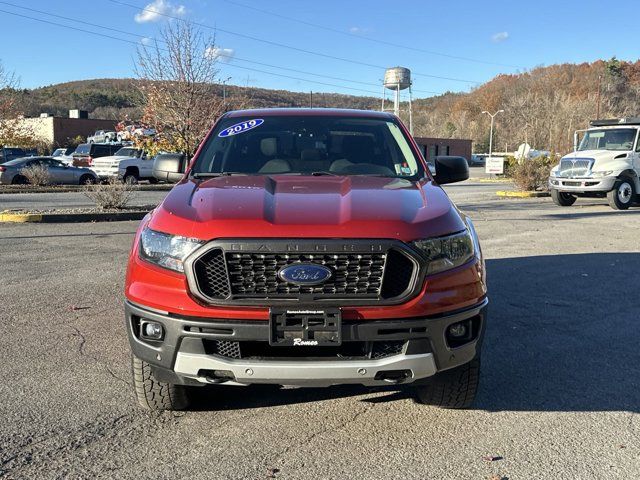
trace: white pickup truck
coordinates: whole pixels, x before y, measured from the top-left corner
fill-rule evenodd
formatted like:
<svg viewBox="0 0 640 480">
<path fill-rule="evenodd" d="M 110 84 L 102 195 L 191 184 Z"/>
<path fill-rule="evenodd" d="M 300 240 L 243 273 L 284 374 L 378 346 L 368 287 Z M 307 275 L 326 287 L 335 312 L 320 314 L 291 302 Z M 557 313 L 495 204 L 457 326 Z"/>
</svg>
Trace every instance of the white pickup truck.
<svg viewBox="0 0 640 480">
<path fill-rule="evenodd" d="M 110 178 L 119 178 L 128 183 L 137 183 L 141 180 L 148 180 L 152 183 L 158 182 L 152 174 L 153 168 L 153 158 L 147 155 L 143 150 L 133 147 L 124 147 L 115 152 L 114 156 L 101 157 L 95 159 L 91 168 L 101 180 L 106 180 Z"/>
<path fill-rule="evenodd" d="M 560 206 L 572 206 L 578 197 L 606 197 L 610 206 L 617 210 L 627 209 L 636 201 L 640 186 L 639 176 L 640 172 L 640 118 L 624 118 L 611 120 L 595 120 L 590 122 L 590 129 L 576 131 L 574 135 L 574 152 L 562 157 L 559 163 L 552 170 L 548 181 L 553 202 Z M 583 134 L 582 140 L 578 142 L 579 134 Z"/>
</svg>

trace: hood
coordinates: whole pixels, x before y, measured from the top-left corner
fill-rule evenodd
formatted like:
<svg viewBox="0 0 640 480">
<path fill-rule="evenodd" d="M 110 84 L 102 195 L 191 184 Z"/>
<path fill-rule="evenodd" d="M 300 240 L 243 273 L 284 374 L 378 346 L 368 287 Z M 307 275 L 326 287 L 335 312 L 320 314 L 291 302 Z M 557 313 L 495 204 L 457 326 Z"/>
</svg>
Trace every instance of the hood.
<svg viewBox="0 0 640 480">
<path fill-rule="evenodd" d="M 622 160 L 626 159 L 627 154 L 632 153 L 628 151 L 600 150 L 584 150 L 570 153 L 562 157 L 563 160 L 580 159 L 594 159 L 598 163 L 605 161 L 611 161 L 615 159 L 615 157 L 621 157 L 620 159 L 616 159 L 616 161 Z"/>
<path fill-rule="evenodd" d="M 395 238 L 407 241 L 421 238 L 446 235 L 464 229 L 465 225 L 458 212 L 442 189 L 428 180 L 413 182 L 403 179 L 357 176 L 324 176 L 320 177 L 276 175 L 272 176 L 234 176 L 213 178 L 205 181 L 187 180 L 177 184 L 153 214 L 150 223 L 151 228 L 168 233 L 207 240 L 214 238 L 286 237 L 295 238 Z"/>
<path fill-rule="evenodd" d="M 114 163 L 129 159 L 135 159 L 135 157 L 127 156 L 106 156 L 102 157 L 94 158 L 94 165 L 99 164 Z"/>
</svg>

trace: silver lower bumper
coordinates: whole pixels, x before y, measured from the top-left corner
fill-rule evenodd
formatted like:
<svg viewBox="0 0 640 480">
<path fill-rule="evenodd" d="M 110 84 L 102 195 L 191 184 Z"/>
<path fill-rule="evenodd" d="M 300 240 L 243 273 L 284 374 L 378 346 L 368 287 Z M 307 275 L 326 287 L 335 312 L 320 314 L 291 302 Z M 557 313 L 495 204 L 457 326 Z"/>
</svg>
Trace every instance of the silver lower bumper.
<svg viewBox="0 0 640 480">
<path fill-rule="evenodd" d="M 178 353 L 174 368 L 176 373 L 203 383 L 212 383 L 207 377 L 201 374 L 201 370 L 214 370 L 231 372 L 236 379 L 224 384 L 271 384 L 301 386 L 327 386 L 337 384 L 359 384 L 371 386 L 388 384 L 388 380 L 376 379 L 379 373 L 389 371 L 409 371 L 408 377 L 402 382 L 407 383 L 434 375 L 437 371 L 433 355 L 429 353 L 410 355 L 401 354 L 377 360 L 307 361 L 276 361 L 234 360 L 201 354 Z"/>
<path fill-rule="evenodd" d="M 608 177 L 598 178 L 576 178 L 554 177 L 550 177 L 549 182 L 549 187 L 563 192 L 574 192 L 578 193 L 583 192 L 607 192 L 613 189 L 617 177 L 613 176 Z"/>
</svg>

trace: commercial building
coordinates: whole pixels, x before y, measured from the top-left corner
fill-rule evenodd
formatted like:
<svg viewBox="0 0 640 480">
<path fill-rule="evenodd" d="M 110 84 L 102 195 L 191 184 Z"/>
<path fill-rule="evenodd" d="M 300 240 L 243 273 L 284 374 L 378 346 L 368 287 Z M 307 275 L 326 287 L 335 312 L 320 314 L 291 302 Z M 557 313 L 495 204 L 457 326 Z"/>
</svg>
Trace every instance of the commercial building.
<svg viewBox="0 0 640 480">
<path fill-rule="evenodd" d="M 39 117 L 22 119 L 21 123 L 26 131 L 45 144 L 54 147 L 66 146 L 70 140 L 78 136 L 86 137 L 93 134 L 97 130 L 115 130 L 116 120 L 94 119 L 88 119 L 85 111 L 70 110 L 70 118 L 49 116 L 48 114 L 43 114 Z"/>
<path fill-rule="evenodd" d="M 425 137 L 414 137 L 416 142 L 420 148 L 425 158 L 429 162 L 433 162 L 434 157 L 439 156 L 460 156 L 469 160 L 472 153 L 472 140 L 468 139 L 449 139 Z"/>
</svg>

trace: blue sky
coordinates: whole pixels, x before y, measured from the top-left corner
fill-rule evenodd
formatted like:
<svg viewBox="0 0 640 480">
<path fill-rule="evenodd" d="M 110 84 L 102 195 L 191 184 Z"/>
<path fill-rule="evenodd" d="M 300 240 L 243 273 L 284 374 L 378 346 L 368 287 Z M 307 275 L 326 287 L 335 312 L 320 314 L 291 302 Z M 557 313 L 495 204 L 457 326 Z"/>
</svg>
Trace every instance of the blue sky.
<svg viewBox="0 0 640 480">
<path fill-rule="evenodd" d="M 634 0 L 620 0 L 612 7 L 590 0 L 567 2 L 540 0 L 534 3 L 512 1 L 408 1 L 395 3 L 377 0 L 325 0 L 319 1 L 281 0 L 117 0 L 134 6 L 127 6 L 108 0 L 9 0 L 1 2 L 0 58 L 6 69 L 17 72 L 23 87 L 33 87 L 74 80 L 109 77 L 132 77 L 136 43 L 153 38 L 167 21 L 177 21 L 153 13 L 158 10 L 174 17 L 190 19 L 216 29 L 216 45 L 234 57 L 221 64 L 221 78 L 231 77 L 230 84 L 303 91 L 380 95 L 383 66 L 403 65 L 414 71 L 414 97 L 430 96 L 429 92 L 464 91 L 501 73 L 513 73 L 541 65 L 569 62 L 576 63 L 614 56 L 627 60 L 637 60 L 635 13 L 640 5 Z M 132 44 L 25 18 L 33 17 L 127 40 Z M 367 66 L 305 53 L 265 42 L 271 42 L 373 65 Z M 249 62 L 255 62 L 365 83 L 354 83 L 288 71 Z M 324 29 L 260 12 L 256 8 L 329 28 Z M 127 32 L 131 35 L 99 28 L 86 22 Z M 284 78 L 266 72 L 292 76 L 300 79 Z M 396 43 L 399 47 L 382 44 L 376 41 Z M 49 14 L 67 17 L 74 20 L 63 19 Z M 335 84 L 322 85 L 313 81 Z"/>
</svg>

